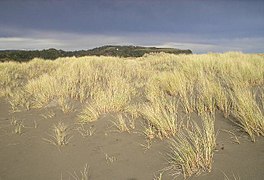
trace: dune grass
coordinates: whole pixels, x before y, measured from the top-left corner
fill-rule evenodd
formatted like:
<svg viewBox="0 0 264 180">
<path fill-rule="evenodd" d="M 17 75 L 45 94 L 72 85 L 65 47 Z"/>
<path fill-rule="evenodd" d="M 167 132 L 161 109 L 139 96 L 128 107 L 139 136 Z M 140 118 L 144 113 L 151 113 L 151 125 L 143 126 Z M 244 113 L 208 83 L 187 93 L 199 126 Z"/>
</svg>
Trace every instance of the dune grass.
<svg viewBox="0 0 264 180">
<path fill-rule="evenodd" d="M 235 89 L 235 96 L 233 100 L 234 101 L 234 105 L 235 107 L 233 108 L 232 113 L 235 118 L 235 119 L 239 126 L 241 126 L 247 134 L 251 137 L 252 141 L 255 141 L 255 137 L 258 136 L 264 136 L 264 119 L 263 112 L 261 112 L 260 106 L 256 101 L 254 95 L 248 89 L 239 87 Z"/>
<path fill-rule="evenodd" d="M 130 133 L 130 130 L 129 125 L 127 119 L 127 117 L 125 117 L 121 114 L 119 114 L 116 121 L 112 121 L 113 124 L 119 132 L 126 132 Z"/>
<path fill-rule="evenodd" d="M 170 144 L 171 150 L 169 164 L 174 174 L 183 173 L 185 177 L 205 171 L 210 171 L 212 164 L 213 151 L 215 140 L 215 134 L 213 126 L 216 111 L 220 112 L 227 119 L 232 121 L 239 128 L 249 135 L 250 139 L 254 142 L 258 136 L 264 136 L 264 87 L 264 56 L 253 54 L 245 54 L 238 52 L 228 52 L 223 54 L 176 55 L 161 53 L 148 54 L 138 58 L 98 57 L 60 58 L 54 61 L 35 59 L 26 63 L 6 62 L 0 64 L 0 97 L 5 97 L 9 102 L 13 112 L 41 108 L 54 107 L 59 108 L 65 113 L 77 113 L 77 123 L 90 123 L 99 119 L 103 115 L 120 115 L 113 117 L 117 120 L 114 124 L 119 131 L 129 131 L 134 128 L 137 121 L 143 122 L 143 132 L 149 140 L 155 138 L 165 139 L 173 138 Z M 54 130 L 52 142 L 57 145 L 64 145 L 68 143 L 67 135 L 62 136 Z M 201 127 L 192 122 L 187 126 L 187 121 L 191 120 L 194 114 L 204 120 Z M 58 124 L 55 129 L 61 129 L 67 131 L 64 124 Z M 84 135 L 90 135 L 83 129 Z M 52 116 L 48 114 L 44 117 Z"/>
<path fill-rule="evenodd" d="M 156 136 L 160 138 L 174 136 L 177 132 L 180 127 L 180 122 L 178 122 L 177 112 L 178 110 L 178 102 L 175 98 L 173 99 L 167 99 L 165 95 L 163 95 L 158 98 L 152 102 L 143 104 L 139 111 L 144 119 L 147 121 L 148 126 L 149 127 L 145 130 L 150 132 L 145 132 L 145 134 L 149 134 L 152 130 Z"/>
<path fill-rule="evenodd" d="M 44 140 L 50 143 L 59 147 L 62 147 L 68 144 L 71 138 L 71 136 L 69 126 L 62 122 L 58 122 L 58 123 L 53 125 L 53 133 L 49 135 L 51 137 L 48 139 L 44 138 Z"/>
<path fill-rule="evenodd" d="M 210 172 L 212 167 L 213 159 L 213 152 L 215 148 L 216 144 L 216 139 L 214 129 L 214 118 L 208 114 L 203 116 L 202 123 L 202 127 L 199 127 L 195 122 L 191 122 L 186 126 L 184 126 L 180 132 L 174 138 L 169 141 L 170 149 L 169 153 L 167 154 L 168 166 L 167 170 L 169 170 L 174 177 L 182 173 L 185 179 L 193 175 L 197 175 L 203 172 Z"/>
</svg>

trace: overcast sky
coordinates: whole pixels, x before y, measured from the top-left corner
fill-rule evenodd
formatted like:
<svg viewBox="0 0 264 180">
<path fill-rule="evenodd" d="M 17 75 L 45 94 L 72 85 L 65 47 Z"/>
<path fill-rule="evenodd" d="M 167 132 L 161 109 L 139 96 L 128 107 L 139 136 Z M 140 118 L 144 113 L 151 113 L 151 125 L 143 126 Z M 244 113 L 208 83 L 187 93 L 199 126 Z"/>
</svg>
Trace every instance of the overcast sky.
<svg viewBox="0 0 264 180">
<path fill-rule="evenodd" d="M 0 49 L 41 49 L 54 48 L 66 50 L 71 50 L 88 49 L 104 45 L 138 45 L 164 47 L 173 47 L 181 49 L 191 49 L 195 53 L 219 52 L 230 51 L 255 52 L 264 52 L 264 0 L 0 0 Z"/>
</svg>

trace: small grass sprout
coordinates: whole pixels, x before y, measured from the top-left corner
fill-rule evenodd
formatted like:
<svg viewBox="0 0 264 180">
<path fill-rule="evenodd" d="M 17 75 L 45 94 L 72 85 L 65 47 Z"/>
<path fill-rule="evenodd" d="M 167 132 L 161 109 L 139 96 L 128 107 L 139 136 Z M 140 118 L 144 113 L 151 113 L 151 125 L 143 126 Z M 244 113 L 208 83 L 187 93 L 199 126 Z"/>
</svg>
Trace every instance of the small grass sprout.
<svg viewBox="0 0 264 180">
<path fill-rule="evenodd" d="M 70 179 L 73 178 L 73 180 L 89 180 L 90 178 L 90 169 L 88 165 L 86 163 L 84 167 L 84 168 L 78 172 L 74 171 L 73 173 L 69 173 L 71 177 Z"/>
<path fill-rule="evenodd" d="M 105 154 L 105 159 L 107 163 L 107 164 L 111 164 L 115 162 L 116 160 L 117 162 L 117 158 L 114 156 L 109 156 L 106 152 Z"/>
<path fill-rule="evenodd" d="M 14 133 L 20 135 L 23 133 L 22 129 L 26 126 L 23 125 L 23 121 L 21 120 L 17 120 L 17 119 L 13 117 L 11 120 L 11 124 L 14 128 Z"/>
<path fill-rule="evenodd" d="M 93 136 L 94 135 L 96 130 L 95 127 L 91 126 L 87 129 L 84 127 L 84 124 L 80 124 L 80 126 L 75 129 L 84 137 Z"/>
<path fill-rule="evenodd" d="M 68 131 L 70 131 L 68 125 L 67 125 L 62 122 L 58 122 L 58 123 L 53 125 L 53 133 L 54 134 L 50 135 L 51 139 L 43 139 L 46 141 L 52 144 L 60 147 L 64 146 L 68 144 L 72 136 L 70 136 L 70 132 Z"/>
</svg>

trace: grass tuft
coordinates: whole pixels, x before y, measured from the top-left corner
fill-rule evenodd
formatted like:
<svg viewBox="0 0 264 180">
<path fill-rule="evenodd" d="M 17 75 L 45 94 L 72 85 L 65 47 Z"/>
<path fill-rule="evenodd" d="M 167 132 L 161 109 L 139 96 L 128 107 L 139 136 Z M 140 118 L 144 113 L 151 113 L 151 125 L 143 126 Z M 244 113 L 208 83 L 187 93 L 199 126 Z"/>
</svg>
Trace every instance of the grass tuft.
<svg viewBox="0 0 264 180">
<path fill-rule="evenodd" d="M 253 95 L 249 90 L 240 88 L 239 89 L 235 89 L 235 96 L 233 99 L 234 109 L 232 110 L 232 114 L 235 118 L 237 123 L 250 137 L 253 142 L 255 142 L 256 138 L 256 136 L 264 136 L 264 117 L 259 106 L 258 105 Z"/>
<path fill-rule="evenodd" d="M 160 99 L 158 99 L 151 103 L 147 103 L 142 106 L 140 110 L 140 112 L 142 116 L 147 122 L 147 126 L 145 130 L 145 134 L 148 134 L 148 136 L 152 136 L 152 133 L 156 134 L 159 138 L 168 137 L 176 135 L 177 132 L 180 126 L 180 122 L 177 121 L 178 100 L 174 99 L 167 99 L 165 95 L 160 97 Z"/>
<path fill-rule="evenodd" d="M 212 168 L 213 158 L 213 153 L 216 146 L 216 142 L 214 128 L 214 118 L 208 115 L 203 117 L 202 128 L 199 127 L 196 123 L 192 122 L 188 125 L 184 126 L 183 130 L 179 132 L 176 136 L 169 141 L 170 150 L 168 154 L 167 153 L 168 165 L 167 170 L 169 170 L 172 176 L 176 177 L 178 175 L 183 174 L 184 178 L 187 178 L 193 175 L 197 175 L 203 172 L 210 172 Z"/>
<path fill-rule="evenodd" d="M 60 147 L 64 146 L 68 144 L 72 136 L 70 136 L 69 127 L 65 124 L 62 122 L 58 122 L 58 124 L 54 124 L 53 129 L 53 133 L 54 134 L 50 135 L 51 139 L 43 139 L 46 141 L 52 144 Z"/>
<path fill-rule="evenodd" d="M 119 132 L 126 132 L 130 133 L 130 131 L 128 123 L 126 119 L 128 118 L 124 118 L 122 114 L 118 114 L 117 121 L 112 121 L 113 125 L 117 128 Z"/>
</svg>

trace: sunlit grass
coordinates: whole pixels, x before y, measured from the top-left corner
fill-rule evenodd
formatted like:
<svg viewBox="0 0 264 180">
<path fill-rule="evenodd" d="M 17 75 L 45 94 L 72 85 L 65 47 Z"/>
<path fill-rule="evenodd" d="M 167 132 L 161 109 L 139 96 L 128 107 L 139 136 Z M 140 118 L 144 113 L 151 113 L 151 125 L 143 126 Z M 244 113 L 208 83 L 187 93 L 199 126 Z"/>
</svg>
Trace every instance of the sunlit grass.
<svg viewBox="0 0 264 180">
<path fill-rule="evenodd" d="M 252 140 L 253 141 L 255 141 L 255 136 L 264 136 L 264 117 L 259 106 L 256 101 L 254 95 L 248 89 L 238 88 L 235 91 L 233 102 L 234 104 L 234 109 L 232 110 L 232 114 L 235 118 L 238 125 L 242 127 L 246 133 L 248 133 Z"/>
<path fill-rule="evenodd" d="M 152 130 L 148 128 L 151 128 L 159 138 L 173 136 L 176 134 L 180 126 L 180 122 L 178 122 L 177 114 L 178 108 L 178 101 L 175 99 L 169 100 L 171 99 L 167 99 L 165 95 L 164 95 L 153 101 L 155 102 L 143 104 L 141 108 L 140 107 L 140 112 L 143 118 L 146 120 L 149 125 L 147 129 L 145 130 L 149 131 Z M 146 132 L 147 135 L 150 132 Z"/>
<path fill-rule="evenodd" d="M 263 135 L 263 115 L 259 106 L 256 106 L 256 99 L 250 97 L 248 106 L 241 100 L 242 94 L 238 91 L 234 91 L 235 87 L 247 88 L 247 91 L 251 91 L 255 87 L 262 87 L 264 83 L 263 77 L 264 71 L 264 65 L 263 56 L 239 53 L 237 51 L 221 54 L 183 55 L 174 55 L 161 53 L 157 54 L 154 53 L 140 58 L 129 59 L 112 57 L 92 57 L 70 58 L 60 58 L 55 61 L 51 61 L 36 59 L 27 63 L 22 63 L 8 62 L 0 63 L 0 95 L 8 98 L 13 111 L 28 110 L 34 108 L 43 108 L 51 105 L 60 107 L 64 113 L 69 113 L 74 111 L 71 101 L 78 101 L 83 104 L 83 110 L 79 115 L 79 122 L 88 122 L 97 120 L 102 114 L 113 112 L 129 112 L 134 119 L 142 116 L 153 119 L 158 118 L 146 113 L 139 113 L 139 107 L 132 106 L 134 98 L 144 100 L 139 103 L 144 105 L 143 110 L 146 109 L 153 113 L 157 111 L 157 116 L 168 116 L 167 110 L 160 113 L 157 108 L 161 103 L 156 101 L 165 94 L 178 100 L 178 111 L 182 111 L 186 114 L 190 114 L 194 112 L 200 114 L 204 111 L 212 113 L 217 109 L 223 113 L 224 117 L 228 118 L 231 114 L 239 122 L 242 127 L 250 136 L 254 140 L 254 136 Z M 153 126 L 160 126 L 158 121 Z M 255 117 L 249 115 L 249 110 Z M 261 100 L 263 105 L 263 94 Z M 170 131 L 174 134 L 174 129 Z M 162 130 L 164 134 L 167 130 Z"/>
<path fill-rule="evenodd" d="M 202 127 L 199 127 L 196 123 L 192 122 L 186 126 L 177 134 L 175 138 L 171 139 L 169 142 L 170 146 L 170 150 L 167 155 L 168 165 L 167 171 L 168 169 L 171 175 L 175 177 L 179 175 L 179 174 L 183 174 L 185 178 L 187 178 L 193 175 L 197 175 L 203 172 L 210 172 L 212 168 L 213 158 L 213 152 L 215 148 L 216 144 L 216 139 L 214 129 L 214 118 L 207 114 L 203 116 Z"/>
<path fill-rule="evenodd" d="M 159 53 L 147 54 L 139 58 L 100 57 L 60 58 L 54 61 L 35 59 L 27 63 L 4 62 L 0 64 L 0 97 L 5 97 L 8 101 L 13 112 L 42 108 L 57 107 L 65 113 L 77 113 L 77 121 L 82 124 L 96 121 L 105 115 L 120 114 L 115 117 L 114 126 L 121 132 L 129 132 L 136 128 L 135 124 L 139 121 L 143 126 L 141 133 L 146 135 L 148 143 L 145 147 L 150 148 L 152 138 L 173 138 L 170 144 L 171 150 L 169 161 L 169 167 L 174 175 L 182 173 L 187 177 L 206 171 L 211 171 L 213 151 L 215 144 L 214 119 L 215 112 L 220 112 L 225 118 L 234 121 L 255 142 L 257 136 L 264 136 L 264 87 L 264 56 L 253 54 L 245 54 L 237 52 L 230 52 L 222 54 L 178 55 Z M 55 124 L 49 143 L 64 147 L 69 141 L 68 126 L 63 123 Z M 192 122 L 187 127 L 185 118 L 190 120 L 194 114 L 204 120 L 201 127 Z M 78 130 L 84 137 L 93 135 L 94 131 L 81 126 Z M 43 118 L 52 118 L 55 114 L 47 112 Z M 18 135 L 22 124 L 16 124 Z"/>
</svg>

